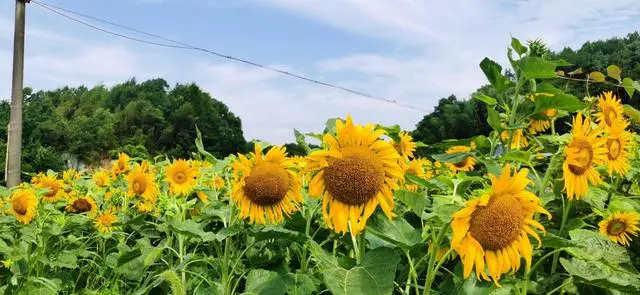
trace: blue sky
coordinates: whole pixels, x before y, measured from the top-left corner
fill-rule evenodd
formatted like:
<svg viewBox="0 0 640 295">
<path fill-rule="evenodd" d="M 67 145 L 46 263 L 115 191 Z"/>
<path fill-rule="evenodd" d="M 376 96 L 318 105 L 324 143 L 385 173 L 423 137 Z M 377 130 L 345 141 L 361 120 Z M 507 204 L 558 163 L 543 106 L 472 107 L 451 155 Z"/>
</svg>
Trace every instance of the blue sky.
<svg viewBox="0 0 640 295">
<path fill-rule="evenodd" d="M 486 82 L 477 64 L 485 55 L 506 65 L 505 50 L 512 35 L 524 40 L 541 37 L 555 50 L 568 46 L 575 48 L 585 41 L 625 36 L 629 32 L 640 29 L 640 4 L 635 0 L 602 1 L 590 0 L 577 2 L 569 0 L 545 1 L 531 0 L 509 1 L 334 0 L 328 1 L 296 0 L 240 0 L 234 1 L 206 0 L 43 0 L 43 2 L 71 9 L 205 48 L 298 73 L 432 111 L 439 98 L 454 94 L 463 99 Z M 158 77 L 166 78 L 170 84 L 195 82 L 241 117 L 246 138 L 281 143 L 293 141 L 293 127 L 305 132 L 320 132 L 327 118 L 344 116 L 349 113 L 360 123 L 400 124 L 403 129 L 411 130 L 426 113 L 356 96 L 197 52 L 155 47 L 104 34 L 62 18 L 31 3 L 27 9 L 27 29 L 25 85 L 39 90 L 68 86 L 105 84 L 109 86 L 135 76 L 139 80 Z M 9 99 L 14 0 L 1 0 L 0 5 L 0 98 Z"/>
</svg>

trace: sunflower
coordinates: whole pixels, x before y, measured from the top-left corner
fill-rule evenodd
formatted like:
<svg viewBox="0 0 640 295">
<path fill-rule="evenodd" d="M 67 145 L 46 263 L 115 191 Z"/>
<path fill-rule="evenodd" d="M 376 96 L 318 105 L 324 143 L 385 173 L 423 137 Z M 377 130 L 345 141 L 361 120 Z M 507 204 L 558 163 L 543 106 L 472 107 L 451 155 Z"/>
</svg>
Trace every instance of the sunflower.
<svg viewBox="0 0 640 295">
<path fill-rule="evenodd" d="M 391 144 L 379 138 L 384 134 L 384 130 L 375 130 L 374 124 L 360 125 L 354 125 L 350 114 L 345 121 L 340 120 L 336 121 L 336 135 L 324 134 L 323 141 L 326 149 L 315 151 L 309 155 L 307 167 L 313 175 L 309 185 L 309 194 L 315 197 L 323 196 L 322 212 L 327 225 L 339 233 L 345 233 L 351 227 L 350 231 L 356 235 L 365 228 L 368 219 L 379 204 L 387 218 L 392 218 L 394 205 L 393 190 L 398 189 L 400 183 L 404 178 L 403 171 L 399 163 L 401 157 Z"/>
<path fill-rule="evenodd" d="M 20 188 L 12 193 L 11 200 L 11 207 L 8 211 L 13 214 L 18 221 L 24 224 L 30 223 L 35 215 L 38 203 L 35 194 L 33 190 L 24 188 Z"/>
<path fill-rule="evenodd" d="M 66 199 L 66 195 L 64 189 L 64 183 L 60 180 L 57 179 L 55 175 L 43 175 L 37 176 L 35 186 L 39 189 L 44 189 L 48 190 L 42 195 L 42 202 L 47 203 L 52 203 L 62 199 Z"/>
<path fill-rule="evenodd" d="M 264 156 L 260 144 L 255 144 L 254 151 L 247 156 L 241 154 L 232 164 L 234 179 L 232 195 L 240 209 L 239 218 L 248 218 L 251 223 L 267 224 L 267 222 L 274 223 L 281 223 L 284 219 L 284 215 L 289 215 L 299 209 L 300 204 L 303 200 L 301 193 L 301 181 L 299 175 L 292 169 L 296 166 L 291 158 L 287 157 L 284 147 L 274 145 Z"/>
<path fill-rule="evenodd" d="M 165 179 L 169 184 L 169 192 L 174 195 L 181 196 L 188 195 L 191 191 L 196 185 L 196 179 L 198 171 L 192 167 L 190 165 L 187 161 L 180 159 L 175 161 L 167 168 L 166 173 Z"/>
<path fill-rule="evenodd" d="M 111 169 L 114 176 L 117 176 L 124 173 L 128 172 L 129 168 L 129 161 L 130 157 L 125 153 L 120 152 L 118 159 L 113 163 Z"/>
<path fill-rule="evenodd" d="M 216 176 L 214 182 L 214 189 L 219 190 L 223 189 L 225 186 L 225 181 L 222 177 L 218 176 Z"/>
<path fill-rule="evenodd" d="M 606 138 L 607 156 L 606 161 L 608 170 L 610 175 L 614 173 L 625 176 L 629 168 L 629 156 L 631 133 L 625 130 L 630 124 L 625 120 L 616 120 L 610 127 L 608 130 L 608 135 Z"/>
<path fill-rule="evenodd" d="M 137 204 L 138 211 L 142 213 L 148 213 L 152 212 L 155 205 L 155 203 L 147 201 L 142 201 Z"/>
<path fill-rule="evenodd" d="M 95 185 L 99 187 L 105 187 L 109 185 L 110 181 L 110 177 L 107 171 L 101 170 L 93 174 L 92 179 Z"/>
<path fill-rule="evenodd" d="M 446 163 L 447 167 L 453 172 L 464 171 L 469 171 L 473 170 L 476 162 L 474 158 L 470 156 L 468 156 L 456 163 Z M 467 146 L 454 146 L 449 148 L 446 152 L 446 154 L 467 153 L 471 152 L 472 148 Z M 436 162 L 436 167 L 438 166 L 439 162 Z"/>
<path fill-rule="evenodd" d="M 490 175 L 492 184 L 489 192 L 480 198 L 467 201 L 464 208 L 453 214 L 452 227 L 453 232 L 451 246 L 461 257 L 464 267 L 464 277 L 468 278 L 475 264 L 476 277 L 491 280 L 485 271 L 485 263 L 495 284 L 498 284 L 501 275 L 511 270 L 515 272 L 519 269 L 521 256 L 525 258 L 528 268 L 531 264 L 532 254 L 532 247 L 528 235 L 533 236 L 540 243 L 539 235 L 532 228 L 536 228 L 544 232 L 544 227 L 533 219 L 534 213 L 544 213 L 551 219 L 551 215 L 542 207 L 538 197 L 524 188 L 531 182 L 527 177 L 528 169 L 523 169 L 512 175 L 511 167 L 507 165 L 502 170 L 499 179 L 494 175 Z"/>
<path fill-rule="evenodd" d="M 127 181 L 127 196 L 140 196 L 145 200 L 151 202 L 155 202 L 159 194 L 159 189 L 157 184 L 154 180 L 154 175 L 149 172 L 145 172 L 145 170 L 142 166 L 138 166 L 130 171 L 126 177 Z"/>
<path fill-rule="evenodd" d="M 623 118 L 623 106 L 619 98 L 618 98 L 610 91 L 605 92 L 598 97 L 598 101 L 597 106 L 600 111 L 596 115 L 596 120 L 602 127 L 609 128 L 618 120 Z"/>
<path fill-rule="evenodd" d="M 405 158 L 413 158 L 414 154 L 413 154 L 416 149 L 417 144 L 413 140 L 412 136 L 406 132 L 402 131 L 398 135 L 399 138 L 397 142 L 394 142 L 393 146 L 400 155 Z"/>
<path fill-rule="evenodd" d="M 88 212 L 88 217 L 94 217 L 97 213 L 97 206 L 93 198 L 86 196 L 83 197 L 73 198 L 69 200 L 67 205 L 65 209 L 68 212 L 77 213 L 81 213 Z"/>
<path fill-rule="evenodd" d="M 574 196 L 579 199 L 587 194 L 589 183 L 595 185 L 599 184 L 601 180 L 600 176 L 594 166 L 604 163 L 607 156 L 606 139 L 598 137 L 601 133 L 599 130 L 591 130 L 591 120 L 587 117 L 583 118 L 580 112 L 573 120 L 573 127 L 570 140 L 564 151 L 565 155 L 565 160 L 563 166 L 563 174 L 568 198 L 572 200 Z"/>
<path fill-rule="evenodd" d="M 422 158 L 418 158 L 410 161 L 405 169 L 405 174 L 410 174 L 422 179 L 427 178 L 426 175 L 425 167 L 428 161 Z M 418 191 L 418 185 L 411 183 L 405 183 L 406 190 L 414 192 Z"/>
<path fill-rule="evenodd" d="M 515 129 L 517 130 L 513 130 L 513 136 L 510 147 L 512 149 L 519 149 L 524 148 L 528 146 L 528 142 L 527 138 L 524 134 L 522 129 Z M 501 137 L 503 141 L 507 142 L 509 136 L 509 132 L 506 130 L 501 133 Z"/>
<path fill-rule="evenodd" d="M 70 183 L 74 181 L 80 179 L 80 174 L 77 170 L 73 169 L 68 169 L 63 172 L 63 181 L 66 183 Z"/>
<path fill-rule="evenodd" d="M 557 114 L 557 109 L 547 109 L 538 114 L 545 117 L 548 119 L 535 119 L 530 122 L 529 127 L 529 132 L 532 134 L 543 132 L 551 127 L 551 121 Z"/>
<path fill-rule="evenodd" d="M 118 222 L 118 219 L 116 215 L 110 210 L 99 214 L 95 219 L 94 224 L 98 231 L 102 233 L 109 233 L 113 231 L 115 227 L 114 228 L 114 223 Z"/>
<path fill-rule="evenodd" d="M 640 218 L 640 214 L 633 212 L 617 212 L 610 215 L 610 216 L 599 223 L 600 232 L 611 240 L 615 242 L 628 247 L 629 245 L 629 241 L 633 238 L 630 236 L 637 236 L 640 230 L 638 226 Z"/>
</svg>

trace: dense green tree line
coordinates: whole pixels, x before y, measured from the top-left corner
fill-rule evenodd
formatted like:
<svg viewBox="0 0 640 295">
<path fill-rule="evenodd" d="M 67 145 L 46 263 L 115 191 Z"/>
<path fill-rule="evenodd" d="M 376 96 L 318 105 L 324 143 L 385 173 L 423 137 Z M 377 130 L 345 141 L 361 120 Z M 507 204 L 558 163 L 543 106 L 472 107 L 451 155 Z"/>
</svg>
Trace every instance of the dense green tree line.
<svg viewBox="0 0 640 295">
<path fill-rule="evenodd" d="M 416 125 L 416 129 L 412 133 L 414 138 L 428 144 L 432 144 L 448 139 L 459 139 L 488 134 L 491 129 L 486 121 L 486 105 L 474 99 L 459 100 L 452 94 L 447 98 L 442 98 L 432 113 L 428 114 Z M 561 68 L 567 73 L 581 68 L 584 74 L 575 74 L 574 78 L 585 78 L 587 74 L 593 71 L 605 72 L 608 65 L 617 65 L 622 69 L 625 77 L 630 77 L 636 80 L 640 78 L 640 35 L 637 31 L 622 38 L 586 42 L 577 51 L 567 47 L 558 52 L 551 52 L 549 58 L 554 59 L 563 59 L 573 65 Z M 623 103 L 630 104 L 637 108 L 640 107 L 640 96 L 636 93 L 631 99 L 622 88 L 611 87 L 604 84 L 590 84 L 588 88 L 583 83 L 558 80 L 555 86 L 561 88 L 566 88 L 579 97 L 587 96 L 587 90 L 592 95 L 607 90 L 612 90 L 620 97 Z M 483 93 L 491 96 L 493 89 L 488 84 L 478 89 L 476 93 Z M 556 124 L 558 132 L 566 131 L 566 118 Z"/>
<path fill-rule="evenodd" d="M 142 82 L 133 79 L 109 88 L 103 86 L 70 88 L 33 92 L 30 88 L 25 89 L 23 133 L 23 171 L 27 173 L 51 169 L 58 170 L 64 167 L 66 159 L 76 159 L 86 164 L 97 165 L 122 150 L 134 156 L 149 156 L 165 154 L 171 157 L 186 157 L 195 151 L 196 126 L 202 133 L 203 143 L 212 154 L 221 157 L 246 149 L 246 145 L 241 126 L 241 121 L 221 102 L 213 98 L 194 84 L 178 84 L 171 88 L 164 79 L 155 79 Z M 0 103 L 0 149 L 5 152 L 10 105 L 6 100 Z M 1 163 L 4 167 L 4 156 Z"/>
</svg>

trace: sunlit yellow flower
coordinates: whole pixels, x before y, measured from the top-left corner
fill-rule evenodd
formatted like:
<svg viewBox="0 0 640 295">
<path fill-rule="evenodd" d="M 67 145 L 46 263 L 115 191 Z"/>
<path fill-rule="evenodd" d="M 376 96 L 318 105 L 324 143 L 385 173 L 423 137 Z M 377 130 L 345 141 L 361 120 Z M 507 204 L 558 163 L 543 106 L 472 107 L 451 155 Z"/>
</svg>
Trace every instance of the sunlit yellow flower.
<svg viewBox="0 0 640 295">
<path fill-rule="evenodd" d="M 68 169 L 63 172 L 63 181 L 66 183 L 70 183 L 74 181 L 80 179 L 80 174 L 77 170 L 73 169 Z"/>
<path fill-rule="evenodd" d="M 240 210 L 239 214 L 240 218 L 249 218 L 249 222 L 261 224 L 282 222 L 285 217 L 298 210 L 302 201 L 300 177 L 293 169 L 295 165 L 291 159 L 287 157 L 283 146 L 273 146 L 264 156 L 260 144 L 255 144 L 253 153 L 246 156 L 241 154 L 232 165 L 234 177 L 232 196 L 237 203 Z"/>
<path fill-rule="evenodd" d="M 112 165 L 111 169 L 114 176 L 117 176 L 124 173 L 128 172 L 129 168 L 129 161 L 130 157 L 125 153 L 120 152 L 118 159 L 112 163 Z"/>
<path fill-rule="evenodd" d="M 225 181 L 222 177 L 218 176 L 216 176 L 214 182 L 214 189 L 219 190 L 223 189 L 225 186 Z"/>
<path fill-rule="evenodd" d="M 12 193 L 11 198 L 11 207 L 8 211 L 13 214 L 18 221 L 24 224 L 27 224 L 31 222 L 37 211 L 37 207 L 38 203 L 34 191 L 30 189 L 24 188 L 20 188 Z"/>
<path fill-rule="evenodd" d="M 589 183 L 596 185 L 602 181 L 598 172 L 596 171 L 595 166 L 604 163 L 607 156 L 606 139 L 598 137 L 601 133 L 598 128 L 597 130 L 591 130 L 591 120 L 587 117 L 583 119 L 582 114 L 579 112 L 573 120 L 573 127 L 570 140 L 564 151 L 565 159 L 563 166 L 563 172 L 566 192 L 569 199 L 573 199 L 574 196 L 578 199 L 585 196 L 587 194 Z"/>
<path fill-rule="evenodd" d="M 144 213 L 148 213 L 152 212 L 155 205 L 155 203 L 147 201 L 142 201 L 137 204 L 138 211 Z"/>
<path fill-rule="evenodd" d="M 354 125 L 350 114 L 345 121 L 336 120 L 336 136 L 326 133 L 323 138 L 324 149 L 315 151 L 308 156 L 307 168 L 314 174 L 309 185 L 309 195 L 316 197 L 323 197 L 322 212 L 327 225 L 339 233 L 346 233 L 351 225 L 351 232 L 355 235 L 361 232 L 365 227 L 368 219 L 379 205 L 386 216 L 391 219 L 394 215 L 393 210 L 394 206 L 393 191 L 399 188 L 399 184 L 404 178 L 403 171 L 399 163 L 401 157 L 390 143 L 381 139 L 384 130 L 375 130 L 374 124 L 360 125 Z"/>
<path fill-rule="evenodd" d="M 540 115 L 547 117 L 549 119 L 544 120 L 540 119 L 532 120 L 530 123 L 529 128 L 529 132 L 532 134 L 543 132 L 551 127 L 551 121 L 557 114 L 557 110 L 555 109 L 548 109 L 546 110 L 541 112 Z"/>
<path fill-rule="evenodd" d="M 426 179 L 426 173 L 425 168 L 427 160 L 421 158 L 417 158 L 410 161 L 405 169 L 405 174 L 410 174 L 417 177 L 422 179 Z M 406 190 L 414 192 L 418 191 L 418 185 L 406 181 L 405 186 Z"/>
<path fill-rule="evenodd" d="M 42 202 L 47 203 L 51 203 L 67 198 L 64 189 L 64 183 L 60 180 L 57 179 L 55 175 L 42 175 L 37 178 L 35 185 L 37 189 L 46 189 L 47 191 L 43 194 L 41 198 Z"/>
<path fill-rule="evenodd" d="M 403 131 L 398 134 L 400 140 L 396 142 L 395 141 L 393 145 L 397 152 L 403 157 L 407 158 L 411 158 L 415 155 L 413 154 L 416 149 L 417 144 L 413 140 L 412 136 L 406 132 Z"/>
<path fill-rule="evenodd" d="M 608 128 L 608 133 L 606 139 L 607 154 L 606 161 L 609 174 L 617 173 L 618 174 L 624 176 L 629 169 L 629 157 L 631 133 L 625 130 L 630 124 L 624 119 L 616 120 L 616 121 Z"/>
<path fill-rule="evenodd" d="M 632 236 L 637 236 L 640 230 L 638 226 L 640 218 L 639 214 L 635 212 L 617 212 L 610 215 L 610 216 L 599 223 L 600 232 L 611 240 L 622 245 L 629 247 L 629 243 L 632 239 Z"/>
<path fill-rule="evenodd" d="M 97 213 L 98 208 L 93 198 L 86 196 L 82 196 L 84 197 L 79 197 L 70 199 L 66 207 L 65 208 L 67 212 L 77 213 L 81 213 L 88 212 L 88 217 L 94 217 Z"/>
<path fill-rule="evenodd" d="M 101 170 L 93 174 L 92 179 L 95 185 L 99 187 L 105 187 L 109 185 L 110 183 L 110 176 L 108 172 L 104 170 Z"/>
<path fill-rule="evenodd" d="M 596 113 L 596 120 L 602 127 L 609 128 L 618 120 L 623 118 L 623 106 L 619 98 L 618 98 L 610 91 L 605 92 L 598 97 L 598 102 L 597 106 L 600 112 Z"/>
<path fill-rule="evenodd" d="M 130 171 L 126 177 L 127 181 L 127 196 L 140 196 L 145 200 L 151 202 L 155 202 L 159 194 L 159 189 L 157 184 L 154 179 L 154 175 L 149 172 L 145 172 L 144 168 L 142 166 L 138 166 Z"/>
<path fill-rule="evenodd" d="M 95 218 L 94 224 L 98 231 L 102 233 L 109 233 L 113 231 L 115 227 L 114 224 L 119 221 L 118 220 L 117 216 L 110 210 L 105 212 L 104 212 L 99 215 Z"/>
<path fill-rule="evenodd" d="M 521 257 L 525 259 L 527 266 L 531 267 L 532 247 L 528 235 L 533 236 L 541 244 L 539 237 L 534 228 L 544 231 L 544 227 L 533 219 L 534 213 L 545 213 L 550 219 L 551 215 L 541 206 L 539 198 L 534 194 L 526 190 L 526 186 L 531 182 L 527 177 L 528 169 L 522 169 L 514 175 L 508 165 L 503 168 L 499 179 L 494 175 L 490 175 L 492 184 L 491 191 L 479 198 L 467 201 L 465 208 L 453 214 L 452 227 L 453 233 L 451 246 L 461 257 L 464 267 L 463 274 L 466 279 L 475 266 L 476 277 L 491 280 L 485 271 L 485 264 L 494 283 L 498 284 L 502 274 L 519 269 Z"/>
<path fill-rule="evenodd" d="M 524 148 L 528 146 L 528 142 L 527 138 L 524 134 L 522 129 L 517 129 L 512 131 L 513 135 L 512 137 L 511 146 L 510 144 L 511 149 L 519 149 Z M 506 130 L 501 133 L 501 137 L 505 144 L 509 144 L 508 143 L 509 132 Z"/>
<path fill-rule="evenodd" d="M 447 167 L 453 172 L 464 171 L 473 171 L 476 160 L 472 156 L 468 156 L 456 163 L 446 163 Z M 446 152 L 446 154 L 467 153 L 471 152 L 471 147 L 465 146 L 454 146 L 449 148 Z M 437 164 L 440 162 L 436 162 L 436 166 Z"/>
<path fill-rule="evenodd" d="M 167 168 L 165 180 L 169 183 L 169 191 L 172 195 L 181 196 L 185 196 L 190 194 L 192 190 L 196 185 L 196 178 L 198 174 L 197 170 L 191 167 L 187 161 L 180 159 L 175 161 L 169 166 Z"/>
</svg>

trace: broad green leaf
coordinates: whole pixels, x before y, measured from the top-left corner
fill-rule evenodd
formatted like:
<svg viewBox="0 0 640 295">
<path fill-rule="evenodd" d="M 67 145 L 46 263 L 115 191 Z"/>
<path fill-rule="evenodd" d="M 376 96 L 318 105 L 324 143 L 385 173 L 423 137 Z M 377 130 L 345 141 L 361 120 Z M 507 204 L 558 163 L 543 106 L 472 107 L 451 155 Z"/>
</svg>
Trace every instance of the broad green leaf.
<svg viewBox="0 0 640 295">
<path fill-rule="evenodd" d="M 511 161 L 518 162 L 524 164 L 526 164 L 530 162 L 531 156 L 532 158 L 531 152 L 527 151 L 512 150 L 504 154 L 503 159 L 506 161 Z"/>
<path fill-rule="evenodd" d="M 502 127 L 500 121 L 500 117 L 499 112 L 492 108 L 487 108 L 488 115 L 487 120 L 488 124 L 495 130 L 498 131 L 502 130 Z"/>
<path fill-rule="evenodd" d="M 444 153 L 446 154 L 438 154 L 432 155 L 432 158 L 437 161 L 444 162 L 452 163 L 456 163 L 460 162 L 471 155 L 470 153 L 458 153 L 448 154 Z"/>
<path fill-rule="evenodd" d="M 416 184 L 424 188 L 436 188 L 436 186 L 426 180 L 419 177 L 415 175 L 407 173 L 405 176 L 408 181 L 409 179 L 409 182 Z"/>
<path fill-rule="evenodd" d="M 640 211 L 640 202 L 637 201 L 626 197 L 625 196 L 613 195 L 609 203 L 608 210 L 612 212 L 619 211 Z"/>
<path fill-rule="evenodd" d="M 605 203 L 608 197 L 609 192 L 607 191 L 594 186 L 590 186 L 587 194 L 582 200 L 590 204 L 592 208 L 596 208 L 602 212 L 605 208 Z"/>
<path fill-rule="evenodd" d="M 556 63 L 539 58 L 539 57 L 529 56 L 522 58 L 519 62 L 520 67 L 526 79 L 537 79 L 556 78 L 555 67 L 556 69 Z"/>
<path fill-rule="evenodd" d="M 589 74 L 589 79 L 594 81 L 597 82 L 604 82 L 606 78 L 606 76 L 602 73 L 598 71 L 594 71 Z"/>
<path fill-rule="evenodd" d="M 517 39 L 517 38 L 513 37 L 511 39 L 511 46 L 514 50 L 514 51 L 520 55 L 521 55 L 527 52 L 528 49 Z"/>
<path fill-rule="evenodd" d="M 216 159 L 211 153 L 207 152 L 204 148 L 202 139 L 202 135 L 196 124 L 196 137 L 195 144 L 198 151 L 201 154 L 210 162 L 212 162 L 212 163 L 216 161 Z"/>
<path fill-rule="evenodd" d="M 325 128 L 323 132 L 324 133 L 336 134 L 336 121 L 339 120 L 343 120 L 339 118 L 331 118 L 327 120 L 325 124 Z"/>
<path fill-rule="evenodd" d="M 168 224 L 176 231 L 183 234 L 199 239 L 203 241 L 211 241 L 216 240 L 216 234 L 210 232 L 206 232 L 202 229 L 202 225 L 198 224 L 193 220 L 189 219 L 184 221 L 173 221 Z"/>
<path fill-rule="evenodd" d="M 319 259 L 319 267 L 323 276 L 324 281 L 332 294 L 341 295 L 359 294 L 376 295 L 392 294 L 394 289 L 394 281 L 396 268 L 400 260 L 400 256 L 398 252 L 388 248 L 378 248 L 368 251 L 363 259 L 361 264 L 348 269 L 341 267 L 336 259 L 325 251 L 316 243 L 310 243 L 309 245 L 314 256 Z"/>
<path fill-rule="evenodd" d="M 636 109 L 633 106 L 626 104 L 623 105 L 623 110 L 625 115 L 630 118 L 637 123 L 640 123 L 640 111 Z"/>
<path fill-rule="evenodd" d="M 255 237 L 257 241 L 273 239 L 295 241 L 301 243 L 303 243 L 307 240 L 303 233 L 286 229 L 281 227 L 275 226 L 266 226 L 262 228 L 255 228 L 250 234 Z"/>
<path fill-rule="evenodd" d="M 49 266 L 53 267 L 57 267 L 68 268 L 73 269 L 78 267 L 77 262 L 77 258 L 75 254 L 66 252 L 58 255 L 57 259 L 53 259 L 49 262 Z"/>
<path fill-rule="evenodd" d="M 580 229 L 588 226 L 588 224 L 581 218 L 576 218 L 569 221 L 566 226 L 566 230 L 571 231 L 571 230 Z"/>
<path fill-rule="evenodd" d="M 603 259 L 614 264 L 629 262 L 630 258 L 625 248 L 614 243 L 599 233 L 584 229 L 577 229 L 569 232 L 572 241 L 577 243 L 578 247 L 572 247 L 567 250 L 570 253 L 575 257 L 588 260 L 594 260 L 594 261 Z"/>
<path fill-rule="evenodd" d="M 541 239 L 543 247 L 547 248 L 551 248 L 553 249 L 570 247 L 577 246 L 577 243 L 574 242 L 550 233 L 548 233 L 544 235 L 541 235 Z"/>
<path fill-rule="evenodd" d="M 316 291 L 316 288 L 314 283 L 308 275 L 302 274 L 298 274 L 288 273 L 284 276 L 284 280 L 286 289 L 286 293 L 289 295 L 309 295 Z"/>
<path fill-rule="evenodd" d="M 573 258 L 570 260 L 564 258 L 560 258 L 560 262 L 567 272 L 573 276 L 578 278 L 592 285 L 598 286 L 608 290 L 612 290 L 616 289 L 620 291 L 627 292 L 637 293 L 640 287 L 640 276 L 636 273 L 631 273 L 622 268 L 618 268 L 604 263 L 600 261 Z"/>
<path fill-rule="evenodd" d="M 402 190 L 396 190 L 394 193 L 395 198 L 408 207 L 417 215 L 420 216 L 429 202 L 425 193 L 421 193 L 413 192 Z M 430 182 L 429 185 L 433 185 Z"/>
<path fill-rule="evenodd" d="M 570 94 L 567 94 L 548 83 L 541 83 L 538 87 L 536 93 L 540 93 L 542 95 L 537 95 L 535 99 L 535 108 L 534 113 L 539 113 L 545 110 L 551 109 L 564 110 L 570 112 L 574 112 L 584 108 L 584 104 L 576 97 Z"/>
<path fill-rule="evenodd" d="M 607 67 L 607 75 L 612 78 L 618 81 L 622 80 L 621 79 L 621 70 L 618 66 L 614 65 L 611 65 Z"/>
<path fill-rule="evenodd" d="M 506 77 L 502 74 L 502 68 L 499 64 L 489 58 L 485 58 L 481 61 L 480 66 L 488 80 L 498 93 L 503 92 L 512 82 Z"/>
<path fill-rule="evenodd" d="M 296 143 L 301 146 L 302 146 L 305 151 L 305 152 L 310 153 L 311 151 L 311 150 L 306 141 L 305 136 L 305 135 L 300 132 L 296 129 L 294 129 L 294 135 L 296 139 Z"/>
<path fill-rule="evenodd" d="M 483 102 L 489 106 L 493 106 L 497 104 L 497 100 L 495 98 L 488 96 L 484 94 L 478 94 L 472 97 Z"/>
<path fill-rule="evenodd" d="M 421 232 L 420 230 L 413 227 L 403 218 L 395 218 L 391 220 L 380 214 L 375 214 L 369 221 L 367 228 L 367 232 L 372 234 L 381 239 L 394 245 L 404 249 L 409 249 L 418 244 L 422 243 Z"/>
<path fill-rule="evenodd" d="M 235 236 L 237 234 L 242 232 L 244 228 L 236 224 L 235 225 L 228 227 L 223 228 L 219 230 L 216 234 L 216 238 L 218 241 L 222 241 L 229 237 Z"/>
<path fill-rule="evenodd" d="M 280 294 L 284 295 L 286 292 L 285 283 L 278 273 L 272 271 L 261 269 L 252 269 L 247 276 L 246 280 L 247 282 L 245 293 L 261 295 L 276 295 Z"/>
<path fill-rule="evenodd" d="M 117 262 L 117 266 L 119 267 L 141 256 L 142 254 L 141 250 L 138 248 L 135 249 L 124 253 L 118 257 Z"/>
<path fill-rule="evenodd" d="M 635 82 L 630 78 L 627 77 L 622 80 L 622 85 L 627 93 L 629 97 L 632 97 L 635 89 L 634 88 L 633 83 Z"/>
</svg>

